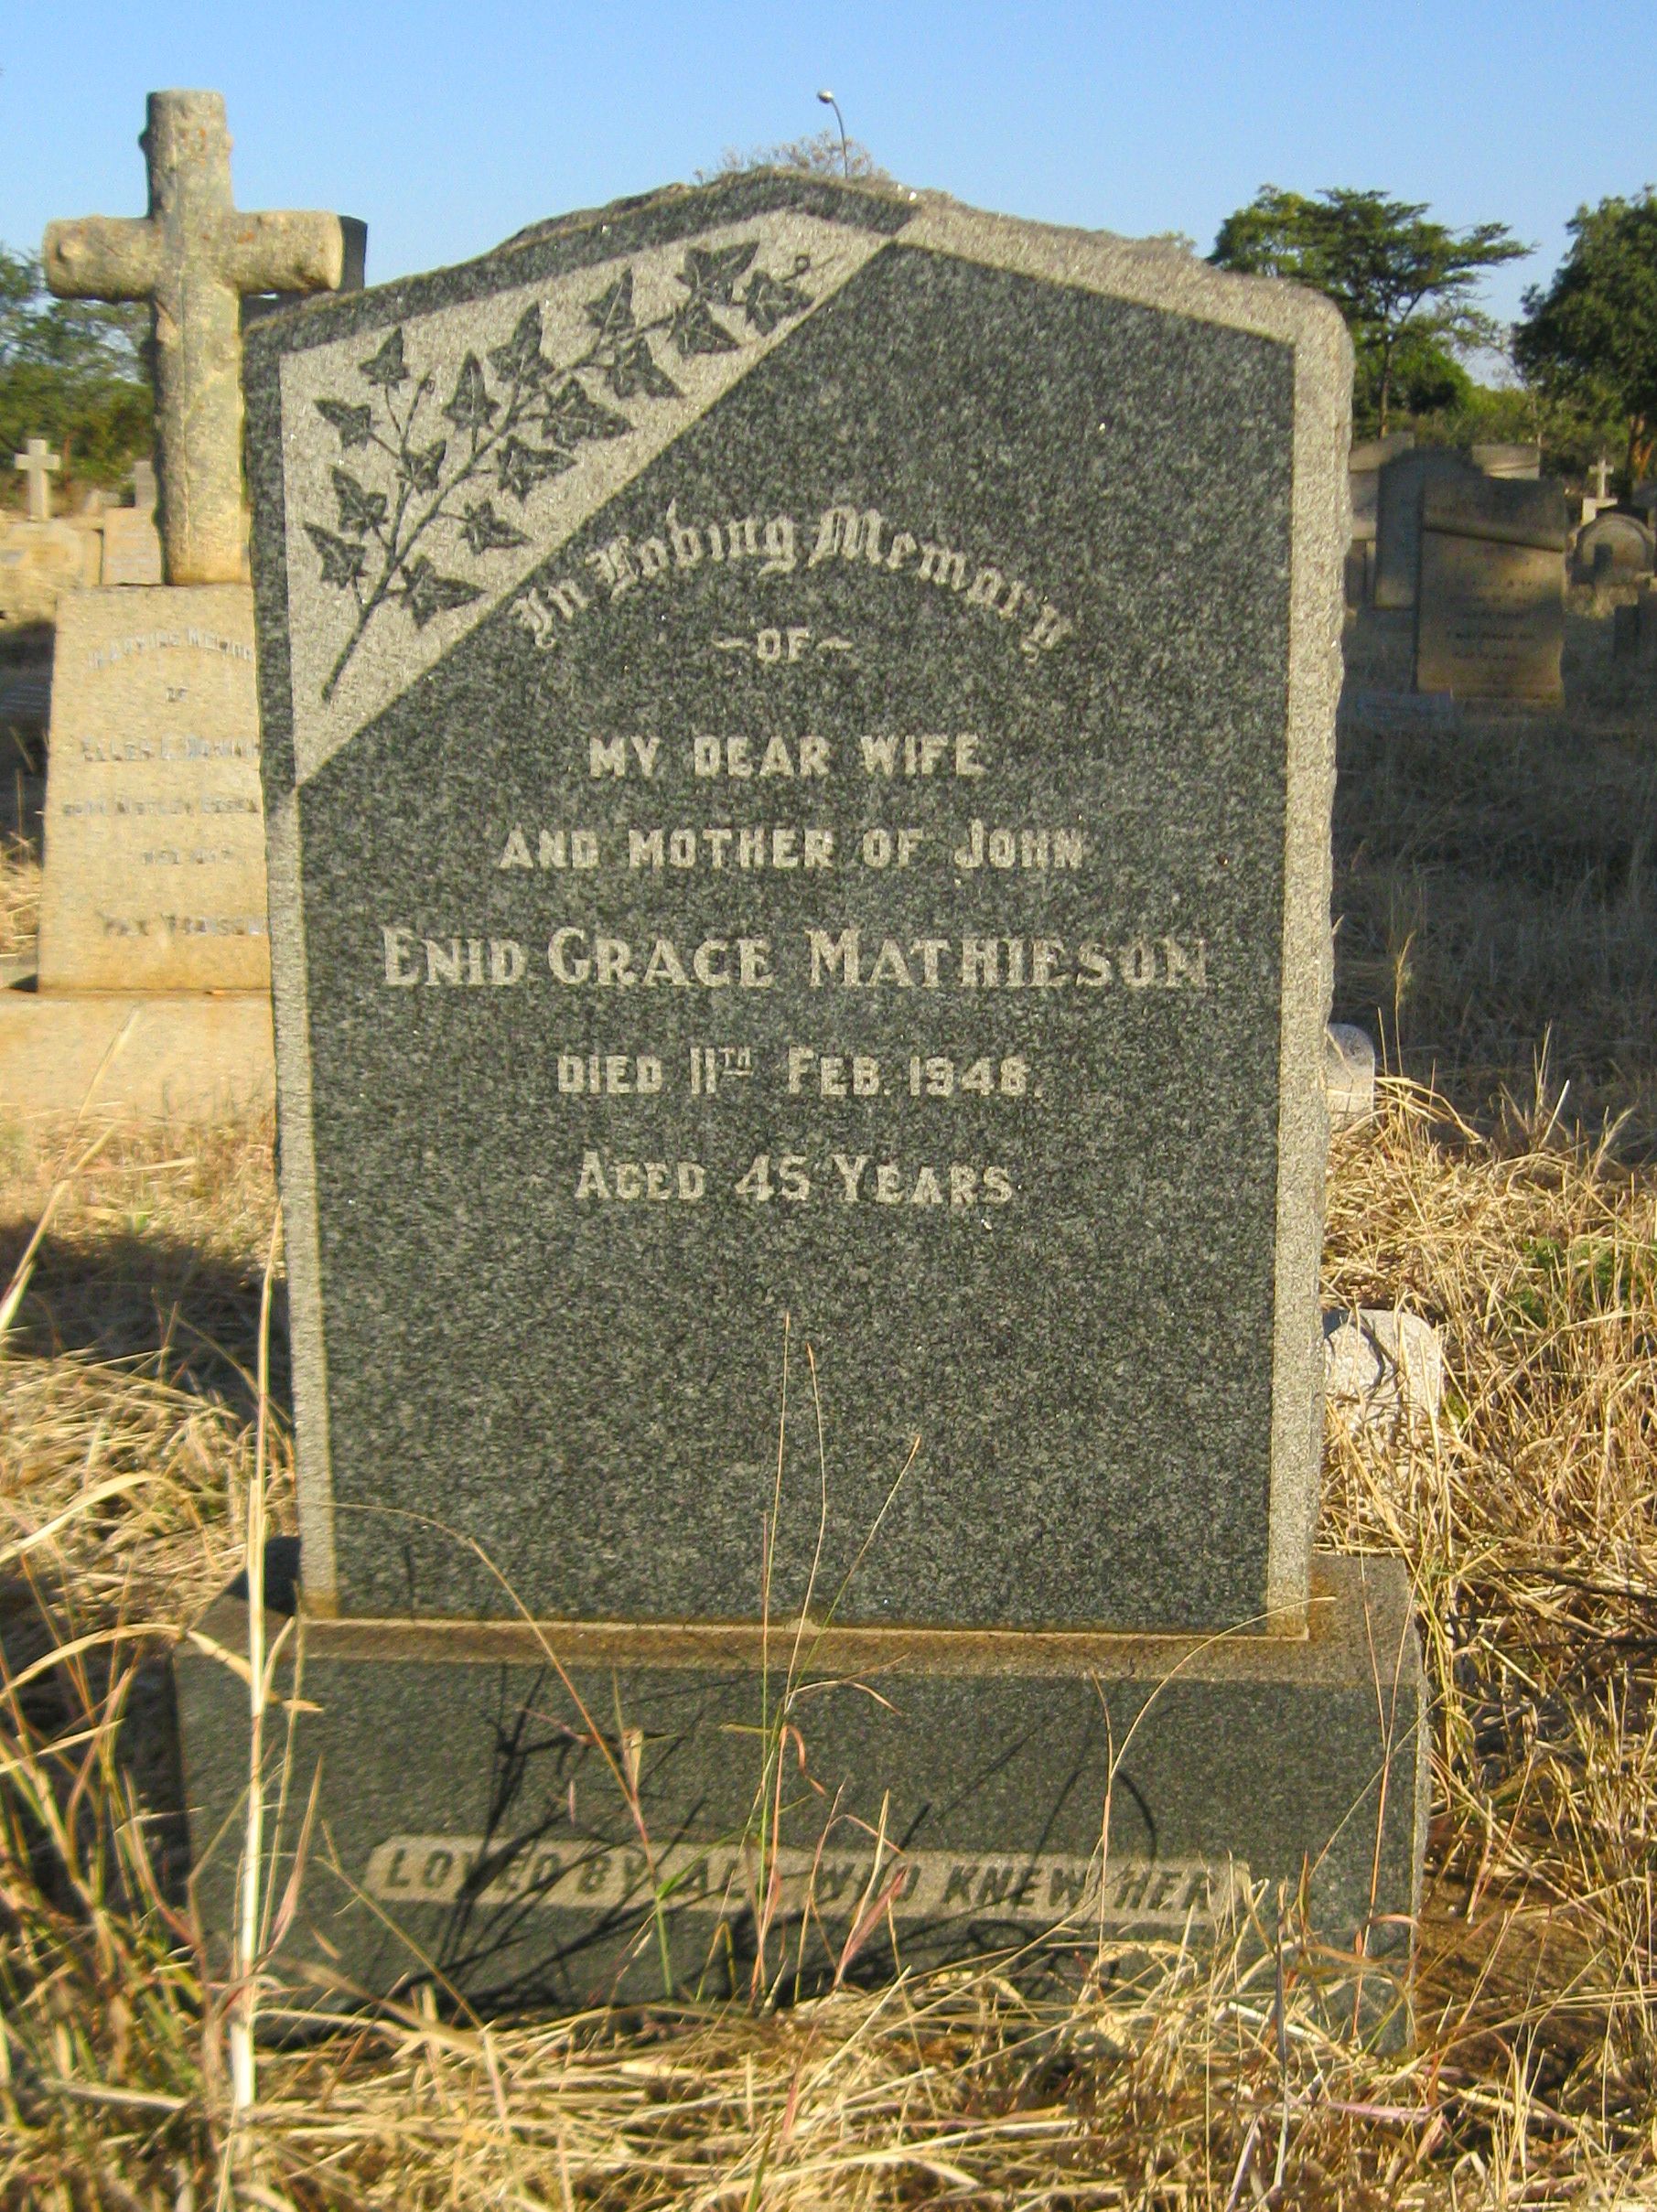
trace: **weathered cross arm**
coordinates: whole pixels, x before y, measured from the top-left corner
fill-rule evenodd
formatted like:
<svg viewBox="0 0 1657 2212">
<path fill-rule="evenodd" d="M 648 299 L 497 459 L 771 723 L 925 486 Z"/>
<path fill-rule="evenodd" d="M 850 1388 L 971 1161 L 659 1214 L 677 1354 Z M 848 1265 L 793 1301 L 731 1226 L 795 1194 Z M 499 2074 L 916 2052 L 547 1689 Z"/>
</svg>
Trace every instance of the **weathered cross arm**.
<svg viewBox="0 0 1657 2212">
<path fill-rule="evenodd" d="M 240 295 L 273 292 L 313 292 L 339 288 L 346 262 L 345 225 L 333 214 L 307 212 L 265 212 L 232 215 L 222 228 L 220 266 L 225 281 Z"/>
<path fill-rule="evenodd" d="M 52 222 L 46 231 L 42 258 L 48 287 L 56 296 L 124 300 L 148 300 L 156 295 L 161 274 L 160 235 L 150 221 L 121 218 L 91 217 L 78 221 Z"/>
</svg>

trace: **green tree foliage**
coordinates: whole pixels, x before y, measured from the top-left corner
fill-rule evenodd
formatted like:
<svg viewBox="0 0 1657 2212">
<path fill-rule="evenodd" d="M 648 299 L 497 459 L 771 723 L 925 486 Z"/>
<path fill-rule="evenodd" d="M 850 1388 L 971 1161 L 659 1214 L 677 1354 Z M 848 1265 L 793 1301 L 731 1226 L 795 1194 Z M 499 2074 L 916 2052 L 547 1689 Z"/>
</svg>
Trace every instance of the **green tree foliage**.
<svg viewBox="0 0 1657 2212">
<path fill-rule="evenodd" d="M 1484 223 L 1458 231 L 1427 219 L 1426 203 L 1405 203 L 1372 191 L 1334 188 L 1310 198 L 1269 185 L 1222 223 L 1210 261 L 1223 269 L 1289 278 L 1321 292 L 1340 308 L 1352 338 L 1356 360 L 1354 407 L 1359 426 L 1385 434 L 1393 413 L 1426 411 L 1452 405 L 1470 389 L 1460 358 L 1498 341 L 1499 328 L 1474 303 L 1483 272 L 1529 251 L 1501 223 Z"/>
<path fill-rule="evenodd" d="M 84 484 L 117 481 L 151 444 L 153 407 L 144 355 L 149 317 L 144 306 L 55 300 L 46 293 L 39 261 L 0 245 L 0 466 L 10 475 L 7 459 L 29 435 L 46 436 L 61 453 L 65 475 Z"/>
<path fill-rule="evenodd" d="M 1548 288 L 1532 287 L 1523 296 L 1523 318 L 1514 333 L 1514 355 L 1522 371 L 1548 399 L 1616 424 L 1630 478 L 1649 472 L 1657 455 L 1657 194 L 1649 185 L 1636 199 L 1607 198 L 1593 208 L 1581 207 L 1567 227 L 1573 243 Z"/>
</svg>

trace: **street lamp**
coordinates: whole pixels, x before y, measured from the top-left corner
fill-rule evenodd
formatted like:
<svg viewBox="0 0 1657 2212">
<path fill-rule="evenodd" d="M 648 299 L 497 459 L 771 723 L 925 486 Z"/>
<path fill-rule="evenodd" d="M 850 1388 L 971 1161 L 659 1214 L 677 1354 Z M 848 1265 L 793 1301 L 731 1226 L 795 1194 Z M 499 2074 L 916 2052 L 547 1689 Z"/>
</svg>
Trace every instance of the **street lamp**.
<svg viewBox="0 0 1657 2212">
<path fill-rule="evenodd" d="M 824 89 L 819 91 L 817 97 L 820 102 L 829 105 L 834 113 L 839 128 L 843 167 L 843 173 L 849 179 L 849 146 L 843 116 L 832 90 Z"/>
</svg>

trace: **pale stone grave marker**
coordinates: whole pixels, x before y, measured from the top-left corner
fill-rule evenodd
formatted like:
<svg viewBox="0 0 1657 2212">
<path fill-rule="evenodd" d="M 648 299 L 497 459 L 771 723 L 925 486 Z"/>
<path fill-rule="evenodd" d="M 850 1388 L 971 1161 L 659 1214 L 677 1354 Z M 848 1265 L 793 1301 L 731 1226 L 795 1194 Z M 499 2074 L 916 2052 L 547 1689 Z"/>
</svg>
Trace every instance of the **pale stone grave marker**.
<svg viewBox="0 0 1657 2212">
<path fill-rule="evenodd" d="M 14 468 L 25 476 L 27 489 L 27 516 L 31 522 L 43 523 L 51 520 L 50 476 L 61 467 L 60 456 L 51 452 L 46 439 L 31 436 L 26 443 L 25 450 L 14 457 Z"/>
<path fill-rule="evenodd" d="M 1563 488 L 1555 480 L 1525 481 L 1475 478 L 1428 481 L 1423 491 L 1421 565 L 1415 628 L 1416 690 L 1469 699 L 1554 704 L 1563 700 L 1564 553 L 1567 536 Z"/>
<path fill-rule="evenodd" d="M 154 585 L 163 582 L 161 546 L 156 521 L 157 486 L 154 466 L 146 460 L 134 464 L 132 505 L 109 507 L 102 511 L 103 550 L 102 582 L 106 585 Z"/>
<path fill-rule="evenodd" d="M 233 206 L 223 100 L 216 92 L 154 92 L 145 134 L 150 214 L 141 220 L 96 217 L 48 226 L 42 256 L 50 288 L 66 296 L 149 300 L 153 316 L 159 501 L 167 583 L 131 583 L 133 574 L 158 575 L 148 514 L 156 487 L 136 471 L 133 532 L 105 523 L 106 588 L 63 594 L 58 604 L 52 725 L 48 750 L 38 992 L 0 993 L 0 1087 L 14 1110 L 73 1111 L 91 1097 L 104 1110 L 188 1117 L 269 1106 L 273 1072 L 251 590 L 245 585 L 239 313 L 243 293 L 337 285 L 345 263 L 341 220 L 329 214 L 248 214 Z"/>
<path fill-rule="evenodd" d="M 1250 1883 L 1299 1884 L 1326 1938 L 1400 1963 L 1417 1878 L 1421 1679 L 1398 1562 L 1312 1559 L 1319 1477 L 1330 807 L 1350 368 L 1339 319 L 1305 292 L 1219 274 L 1168 251 L 1008 220 L 920 196 L 763 173 L 550 224 L 478 263 L 315 309 L 250 337 L 248 374 L 285 1206 L 290 1245 L 301 1529 L 303 1693 L 287 1803 L 317 1802 L 344 1884 L 305 1883 L 290 1956 L 382 1986 L 424 1955 L 479 1999 L 575 2002 L 629 1986 L 664 1867 L 663 1938 L 682 1986 L 755 1940 L 748 1897 L 774 1874 L 795 1931 L 807 1887 L 843 1938 L 885 1803 L 903 1957 L 941 1956 L 1055 1923 L 1211 1933 Z M 201 1898 L 222 1934 L 234 1863 L 209 1848 L 247 1782 L 244 1685 L 192 1644 L 178 1669 Z M 749 1819 L 763 1763 L 761 1680 L 803 1620 L 801 1664 L 825 1687 L 790 1712 L 808 1773 L 766 1865 Z M 662 1856 L 653 1870 L 613 1778 L 613 1734 Z M 227 1599 L 202 1634 L 240 1648 L 246 1612 Z M 1114 1787 L 1108 1859 L 1099 1850 L 1113 1750 L 1139 1722 Z M 810 1344 L 825 1428 L 798 1423 Z"/>
</svg>

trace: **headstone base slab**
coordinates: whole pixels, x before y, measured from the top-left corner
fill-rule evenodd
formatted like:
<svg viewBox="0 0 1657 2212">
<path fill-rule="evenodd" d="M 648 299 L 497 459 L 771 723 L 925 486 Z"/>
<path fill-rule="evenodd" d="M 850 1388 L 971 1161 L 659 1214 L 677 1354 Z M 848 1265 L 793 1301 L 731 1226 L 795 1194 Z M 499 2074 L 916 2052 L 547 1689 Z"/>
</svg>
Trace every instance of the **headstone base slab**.
<svg viewBox="0 0 1657 2212">
<path fill-rule="evenodd" d="M 1426 1691 L 1402 1561 L 1319 1555 L 1310 1633 L 1299 1638 L 852 1629 L 809 1633 L 750 1627 L 295 1619 L 292 1541 L 271 1547 L 266 1636 L 292 1627 L 275 1684 L 282 1698 L 264 1721 L 266 1884 L 283 1895 L 316 1788 L 296 1916 L 273 1971 L 302 2005 L 339 2004 L 430 1980 L 481 2009 L 566 2008 L 747 1989 L 754 1959 L 767 1748 L 789 1672 L 814 1685 L 790 1707 L 769 1970 L 793 1969 L 810 1891 L 805 1980 L 826 1981 L 850 1928 L 890 1885 L 858 1955 L 858 1977 L 1019 1949 L 1059 1926 L 1040 1959 L 1090 1968 L 1103 1943 L 1139 1955 L 1151 1939 L 1264 1939 L 1281 1903 L 1304 1895 L 1313 1941 L 1291 1970 L 1316 1978 L 1329 2016 L 1381 2041 L 1403 2041 L 1427 1809 Z M 197 1902 L 213 1956 L 226 1960 L 247 1810 L 249 1745 L 248 1607 L 232 1591 L 174 1655 Z"/>
<path fill-rule="evenodd" d="M 8 1118 L 52 1117 L 89 1111 L 137 1120 L 201 1122 L 248 1118 L 268 1111 L 274 1101 L 274 1050 L 268 993 L 160 995 L 0 991 L 0 1111 Z"/>
</svg>

